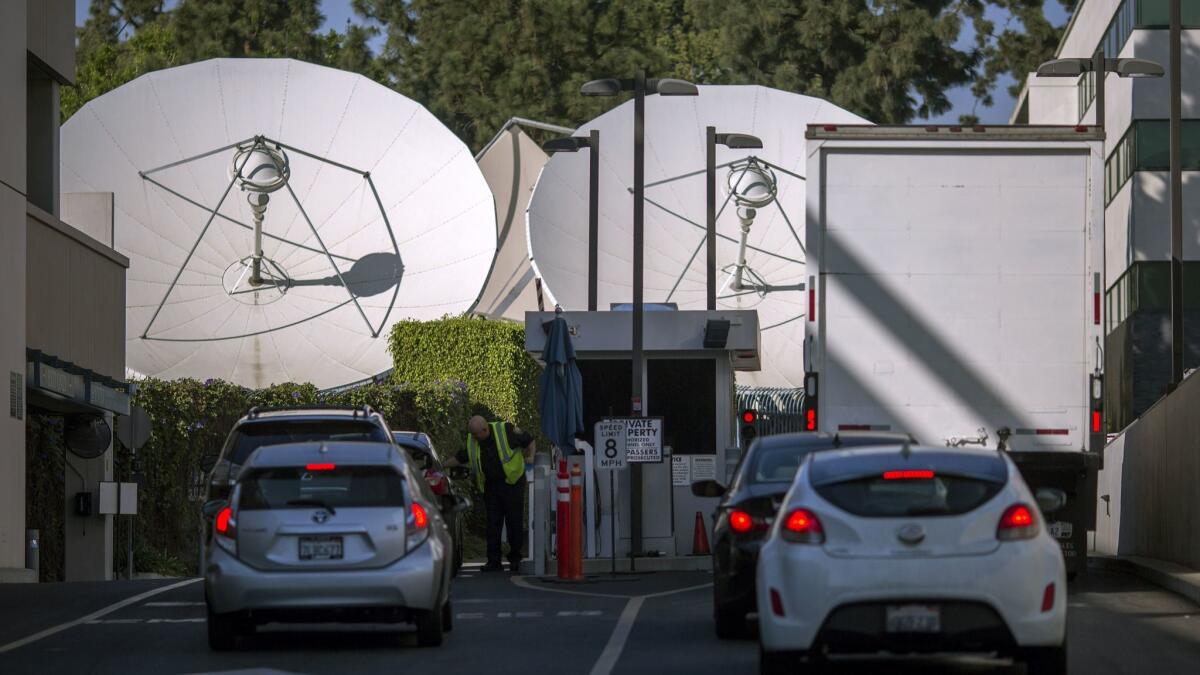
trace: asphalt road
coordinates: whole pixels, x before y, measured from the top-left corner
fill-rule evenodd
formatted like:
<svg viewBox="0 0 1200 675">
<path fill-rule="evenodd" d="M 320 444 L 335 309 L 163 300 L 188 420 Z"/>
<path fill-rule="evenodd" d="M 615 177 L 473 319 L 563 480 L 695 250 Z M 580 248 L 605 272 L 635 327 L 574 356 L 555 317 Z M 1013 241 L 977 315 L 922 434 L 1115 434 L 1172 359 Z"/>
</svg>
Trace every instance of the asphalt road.
<svg viewBox="0 0 1200 675">
<path fill-rule="evenodd" d="M 13 675 L 168 673 L 469 673 L 574 674 L 636 673 L 649 675 L 756 672 L 757 649 L 755 641 L 720 642 L 712 635 L 709 578 L 706 573 L 650 573 L 569 585 L 467 571 L 453 589 L 455 628 L 441 648 L 419 649 L 408 627 L 351 627 L 329 626 L 266 627 L 231 653 L 215 654 L 206 647 L 201 584 L 176 580 L 0 587 L 0 674 Z M 1071 587 L 1069 637 L 1072 673 L 1111 673 L 1192 674 L 1200 672 L 1200 608 L 1179 597 L 1123 574 L 1091 572 Z M 885 673 L 1001 673 L 1021 671 L 1004 663 L 984 660 L 921 659 L 888 664 Z M 877 662 L 837 662 L 834 673 L 881 672 Z"/>
</svg>

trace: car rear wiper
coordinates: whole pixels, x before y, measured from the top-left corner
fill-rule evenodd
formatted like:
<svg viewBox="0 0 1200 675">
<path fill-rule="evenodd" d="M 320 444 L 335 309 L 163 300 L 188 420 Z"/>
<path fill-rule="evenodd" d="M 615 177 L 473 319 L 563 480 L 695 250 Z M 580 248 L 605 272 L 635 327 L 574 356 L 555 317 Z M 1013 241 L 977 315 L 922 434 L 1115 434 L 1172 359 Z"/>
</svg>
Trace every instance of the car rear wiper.
<svg viewBox="0 0 1200 675">
<path fill-rule="evenodd" d="M 290 506 L 313 506 L 325 509 L 327 511 L 332 515 L 336 515 L 336 511 L 333 506 L 323 500 L 314 498 L 302 498 L 290 500 L 285 503 Z"/>
</svg>

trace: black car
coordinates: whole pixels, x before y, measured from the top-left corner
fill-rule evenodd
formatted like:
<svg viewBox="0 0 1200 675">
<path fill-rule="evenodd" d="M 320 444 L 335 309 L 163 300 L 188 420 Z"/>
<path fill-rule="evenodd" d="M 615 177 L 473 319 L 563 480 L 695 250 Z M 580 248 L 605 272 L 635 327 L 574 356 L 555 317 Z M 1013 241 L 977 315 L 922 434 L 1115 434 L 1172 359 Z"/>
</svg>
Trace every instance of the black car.
<svg viewBox="0 0 1200 675">
<path fill-rule="evenodd" d="M 466 497 L 462 490 L 456 490 L 449 471 L 443 466 L 434 449 L 432 441 L 426 433 L 413 431 L 397 431 L 392 433 L 393 441 L 406 451 L 413 462 L 413 467 L 419 475 L 423 476 L 432 494 L 446 506 L 454 504 L 458 497 Z M 464 525 L 460 511 L 452 508 L 443 508 L 444 515 L 453 543 L 453 568 L 455 575 L 461 569 L 463 562 Z"/>
<path fill-rule="evenodd" d="M 756 611 L 755 580 L 758 551 L 804 457 L 811 452 L 846 447 L 899 444 L 916 440 L 904 433 L 855 431 L 832 434 L 827 432 L 809 432 L 782 434 L 760 437 L 753 442 L 738 464 L 729 488 L 714 480 L 699 481 L 692 484 L 693 494 L 703 497 L 722 497 L 715 512 L 713 535 L 714 615 L 717 636 L 723 639 L 737 638 L 745 633 L 747 615 Z"/>
</svg>

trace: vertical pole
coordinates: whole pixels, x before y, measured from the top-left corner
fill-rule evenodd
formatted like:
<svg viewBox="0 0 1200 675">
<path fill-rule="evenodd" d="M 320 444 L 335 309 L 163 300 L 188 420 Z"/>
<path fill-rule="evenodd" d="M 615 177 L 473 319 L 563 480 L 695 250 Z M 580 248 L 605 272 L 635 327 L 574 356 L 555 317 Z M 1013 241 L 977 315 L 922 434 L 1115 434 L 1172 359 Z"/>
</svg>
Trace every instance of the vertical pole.
<svg viewBox="0 0 1200 675">
<path fill-rule="evenodd" d="M 1098 49 L 1093 56 L 1093 74 L 1095 79 L 1096 93 L 1095 105 L 1096 115 L 1096 125 L 1103 129 L 1105 128 L 1105 87 L 1107 71 L 1106 70 L 1105 55 L 1102 49 Z"/>
<path fill-rule="evenodd" d="M 590 161 L 589 184 L 589 224 L 588 311 L 597 311 L 598 295 L 598 211 L 599 189 L 598 183 L 599 171 L 599 131 L 595 129 L 590 131 L 589 145 Z"/>
<path fill-rule="evenodd" d="M 645 72 L 638 69 L 634 81 L 635 118 L 634 123 L 634 166 L 633 239 L 633 280 L 632 343 L 632 397 L 634 404 L 631 416 L 640 417 L 645 416 L 644 386 L 645 368 L 643 346 L 643 325 L 644 311 L 643 298 L 644 232 L 644 128 L 646 81 Z M 641 521 L 642 483 L 641 467 L 635 463 L 631 469 L 631 569 L 635 558 L 641 551 L 642 525 Z"/>
<path fill-rule="evenodd" d="M 1172 345 L 1171 350 L 1171 375 L 1167 391 L 1173 390 L 1182 381 L 1184 365 L 1184 343 L 1182 266 L 1183 244 L 1182 215 L 1182 185 L 1181 92 L 1181 0 L 1170 0 L 1170 181 L 1171 229 L 1171 261 L 1170 272 L 1171 290 L 1170 301 Z"/>
<path fill-rule="evenodd" d="M 611 573 L 616 575 L 616 551 L 617 547 L 616 530 L 616 526 L 617 506 L 615 500 L 615 479 L 616 469 L 610 469 L 609 473 L 610 477 L 610 536 Z"/>
<path fill-rule="evenodd" d="M 706 240 L 706 276 L 707 310 L 711 311 L 716 310 L 716 258 L 715 165 L 716 128 L 709 125 L 706 129 L 706 225 L 707 229 Z"/>
</svg>

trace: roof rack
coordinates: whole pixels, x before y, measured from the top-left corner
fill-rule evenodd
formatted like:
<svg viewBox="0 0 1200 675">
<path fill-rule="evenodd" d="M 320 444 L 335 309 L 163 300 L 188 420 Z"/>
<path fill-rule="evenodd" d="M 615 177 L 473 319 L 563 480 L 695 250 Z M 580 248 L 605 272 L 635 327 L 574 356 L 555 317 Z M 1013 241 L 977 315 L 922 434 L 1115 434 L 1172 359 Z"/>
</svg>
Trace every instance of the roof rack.
<svg viewBox="0 0 1200 675">
<path fill-rule="evenodd" d="M 364 404 L 359 406 L 316 404 L 298 404 L 294 405 L 274 406 L 252 406 L 247 413 L 246 417 L 250 419 L 256 419 L 261 413 L 304 410 L 329 410 L 352 411 L 356 419 L 360 413 L 365 417 L 376 413 L 370 405 Z"/>
</svg>

